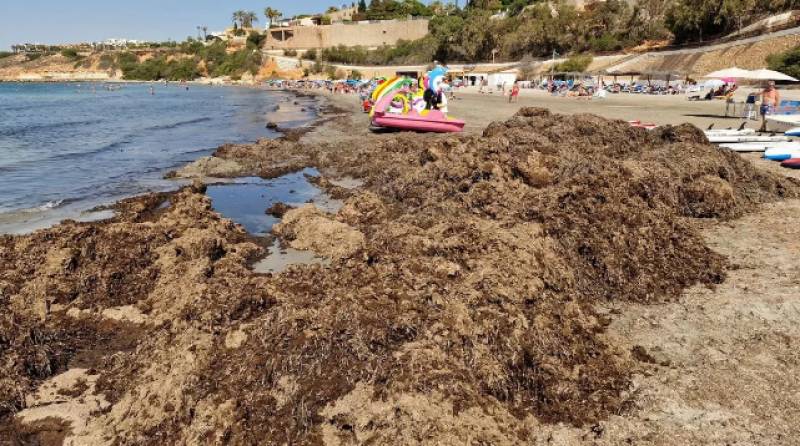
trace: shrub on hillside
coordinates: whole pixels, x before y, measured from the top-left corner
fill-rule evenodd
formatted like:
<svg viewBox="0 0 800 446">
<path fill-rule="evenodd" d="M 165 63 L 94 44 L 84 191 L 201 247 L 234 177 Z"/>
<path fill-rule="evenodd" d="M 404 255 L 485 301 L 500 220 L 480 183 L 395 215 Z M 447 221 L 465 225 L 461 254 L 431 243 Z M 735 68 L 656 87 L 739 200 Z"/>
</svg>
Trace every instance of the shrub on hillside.
<svg viewBox="0 0 800 446">
<path fill-rule="evenodd" d="M 356 65 L 387 65 L 392 64 L 427 63 L 435 58 L 435 42 L 431 36 L 414 41 L 400 40 L 393 46 L 385 45 L 373 50 L 369 50 L 362 46 L 347 47 L 343 45 L 324 49 L 319 53 L 324 61 L 336 63 Z M 305 57 L 312 60 L 312 57 Z M 312 54 L 316 56 L 316 51 Z"/>
<path fill-rule="evenodd" d="M 195 60 L 191 58 L 167 61 L 166 56 L 159 56 L 142 62 L 130 63 L 126 63 L 121 65 L 123 72 L 123 78 L 130 80 L 135 80 L 152 81 L 164 79 L 173 81 L 190 80 L 197 78 L 200 74 Z"/>
<path fill-rule="evenodd" d="M 588 68 L 591 63 L 593 59 L 591 55 L 575 55 L 570 57 L 565 61 L 556 65 L 555 70 L 561 72 L 584 72 Z"/>
<path fill-rule="evenodd" d="M 249 72 L 254 75 L 259 71 L 262 61 L 260 52 L 245 49 L 226 55 L 225 59 L 211 71 L 212 76 L 229 76 L 234 79 L 240 78 L 244 73 Z"/>
<path fill-rule="evenodd" d="M 302 56 L 303 59 L 310 60 L 316 60 L 317 58 L 317 53 L 316 49 L 311 49 L 307 50 Z"/>
<path fill-rule="evenodd" d="M 266 39 L 266 35 L 252 30 L 248 36 L 246 46 L 250 49 L 257 49 L 261 47 Z"/>
<path fill-rule="evenodd" d="M 65 48 L 60 51 L 60 54 L 64 57 L 68 58 L 69 59 L 77 59 L 78 57 L 78 53 L 75 49 L 71 48 Z"/>
<path fill-rule="evenodd" d="M 621 41 L 615 36 L 611 34 L 603 34 L 602 36 L 595 38 L 591 38 L 589 41 L 589 46 L 592 50 L 599 51 L 615 51 L 619 50 L 623 48 L 623 42 Z"/>
<path fill-rule="evenodd" d="M 778 71 L 794 77 L 800 77 L 800 47 L 796 47 L 781 53 L 772 54 L 767 57 L 767 62 L 770 69 Z"/>
<path fill-rule="evenodd" d="M 116 66 L 114 56 L 110 54 L 102 54 L 99 59 L 98 66 L 99 68 L 105 70 L 117 67 Z"/>
<path fill-rule="evenodd" d="M 312 66 L 310 70 L 311 74 L 318 74 L 322 73 L 325 69 L 325 65 L 319 60 L 316 60 L 314 64 Z"/>
<path fill-rule="evenodd" d="M 337 69 L 334 67 L 330 65 L 326 65 L 324 69 L 324 71 L 328 79 L 332 80 L 337 79 Z"/>
<path fill-rule="evenodd" d="M 0 51 L 0 59 L 1 59 L 12 56 L 14 53 L 6 51 Z"/>
<path fill-rule="evenodd" d="M 189 40 L 181 43 L 179 47 L 181 52 L 185 54 L 196 55 L 202 52 L 205 47 L 203 43 L 199 41 L 193 39 Z"/>
</svg>

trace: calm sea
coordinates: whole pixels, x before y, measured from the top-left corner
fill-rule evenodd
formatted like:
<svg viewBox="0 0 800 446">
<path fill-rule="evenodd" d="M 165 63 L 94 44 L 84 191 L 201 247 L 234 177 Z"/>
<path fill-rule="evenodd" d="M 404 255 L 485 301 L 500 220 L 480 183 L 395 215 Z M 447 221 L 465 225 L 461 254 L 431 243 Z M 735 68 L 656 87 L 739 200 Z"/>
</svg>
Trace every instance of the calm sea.
<svg viewBox="0 0 800 446">
<path fill-rule="evenodd" d="M 296 104 L 294 97 L 286 93 L 243 88 L 169 85 L 160 84 L 44 83 L 0 83 L 0 232 L 21 232 L 55 223 L 62 218 L 94 218 L 85 211 L 98 205 L 143 192 L 173 189 L 178 183 L 162 179 L 165 172 L 212 152 L 215 147 L 227 142 L 250 142 L 262 137 L 273 137 L 277 135 L 264 127 L 269 120 L 281 121 L 284 126 L 302 125 L 311 119 L 314 110 L 311 103 Z"/>
</svg>

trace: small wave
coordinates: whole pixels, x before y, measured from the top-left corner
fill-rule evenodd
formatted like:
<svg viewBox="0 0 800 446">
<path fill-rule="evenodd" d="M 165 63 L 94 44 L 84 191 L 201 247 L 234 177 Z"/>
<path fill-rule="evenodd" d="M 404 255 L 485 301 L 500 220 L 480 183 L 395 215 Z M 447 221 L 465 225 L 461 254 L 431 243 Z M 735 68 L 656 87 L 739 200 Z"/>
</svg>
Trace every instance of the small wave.
<svg viewBox="0 0 800 446">
<path fill-rule="evenodd" d="M 74 152 L 57 155 L 48 158 L 43 161 L 65 160 L 69 160 L 93 155 L 118 148 L 130 143 L 131 141 L 125 139 L 116 141 L 92 150 L 81 152 Z"/>
<path fill-rule="evenodd" d="M 49 157 L 41 159 L 18 161 L 5 166 L 0 166 L 0 173 L 9 173 L 22 170 L 32 166 L 41 165 L 45 163 L 51 163 L 54 161 L 65 161 L 72 160 L 94 155 L 121 147 L 131 142 L 130 140 L 124 139 L 91 150 L 80 152 L 71 152 L 53 155 Z"/>
<path fill-rule="evenodd" d="M 60 200 L 49 201 L 42 205 L 37 207 L 38 210 L 42 210 L 43 211 L 57 208 L 63 204 L 65 200 L 64 199 L 60 199 Z"/>
<path fill-rule="evenodd" d="M 83 121 L 74 121 L 54 123 L 34 125 L 19 127 L 14 127 L 4 130 L 0 130 L 0 136 L 18 136 L 32 133 L 69 127 L 77 127 L 91 125 L 101 123 L 101 120 L 87 120 Z"/>
<path fill-rule="evenodd" d="M 211 121 L 211 117 L 201 117 L 203 118 L 198 118 L 184 121 L 180 121 L 175 123 L 158 125 L 145 128 L 145 130 L 163 130 L 176 128 L 181 126 L 194 124 L 202 122 Z"/>
<path fill-rule="evenodd" d="M 60 199 L 48 201 L 40 205 L 26 208 L 22 208 L 9 211 L 3 213 L 10 214 L 35 214 L 45 212 L 56 209 L 77 201 L 77 199 L 71 198 L 63 198 L 65 199 Z"/>
</svg>

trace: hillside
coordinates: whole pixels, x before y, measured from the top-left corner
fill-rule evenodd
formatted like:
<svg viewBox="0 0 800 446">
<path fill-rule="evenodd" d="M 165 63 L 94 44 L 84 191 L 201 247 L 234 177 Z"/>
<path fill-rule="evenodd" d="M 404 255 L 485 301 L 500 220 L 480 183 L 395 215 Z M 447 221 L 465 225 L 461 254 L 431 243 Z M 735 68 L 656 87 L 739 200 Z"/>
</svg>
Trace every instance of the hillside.
<svg viewBox="0 0 800 446">
<path fill-rule="evenodd" d="M 128 80 L 145 81 L 165 80 L 176 81 L 205 79 L 210 82 L 238 82 L 249 83 L 276 75 L 295 77 L 303 76 L 301 72 L 281 70 L 273 60 L 263 58 L 255 42 L 241 47 L 229 47 L 223 42 L 215 42 L 207 46 L 195 41 L 188 41 L 177 45 L 145 49 L 80 52 L 65 50 L 40 54 L 16 55 L 0 59 L 0 81 Z"/>
<path fill-rule="evenodd" d="M 104 54 L 93 54 L 80 61 L 76 61 L 60 54 L 45 55 L 31 57 L 19 54 L 0 59 L 0 81 L 30 81 L 83 80 L 108 80 L 120 77 L 118 73 L 109 66 L 105 66 L 101 60 Z"/>
<path fill-rule="evenodd" d="M 435 17 L 431 20 L 431 35 L 417 41 L 401 41 L 395 46 L 369 50 L 361 47 L 340 47 L 309 51 L 304 54 L 260 50 L 264 36 L 254 31 L 236 47 L 220 41 L 207 45 L 191 40 L 170 46 L 144 50 L 16 55 L 0 59 L 0 81 L 126 80 L 203 80 L 211 82 L 253 82 L 271 78 L 340 77 L 358 72 L 367 77 L 393 75 L 401 65 L 403 71 L 421 71 L 434 59 L 446 62 L 457 71 L 469 71 L 466 65 L 453 61 L 485 61 L 484 55 L 457 43 L 464 38 L 464 27 L 470 27 L 480 12 L 467 10 L 465 19 L 459 16 Z M 644 34 L 626 41 L 631 46 L 624 50 L 621 40 L 593 40 L 580 37 L 584 44 L 572 47 L 591 54 L 594 49 L 617 48 L 595 56 L 588 72 L 674 72 L 696 77 L 714 70 L 734 65 L 746 68 L 768 67 L 768 56 L 785 52 L 800 46 L 800 27 L 792 27 L 769 33 L 772 29 L 790 26 L 798 16 L 794 11 L 758 20 L 736 32 L 707 45 L 658 50 L 670 40 L 642 41 Z M 528 76 L 551 72 L 553 64 L 565 61 L 565 48 L 558 43 L 559 35 L 554 33 L 548 44 L 535 50 L 540 54 L 544 47 L 557 46 L 551 56 L 533 59 L 530 51 L 517 58 L 509 57 L 534 44 L 552 24 L 549 20 L 534 17 L 541 28 L 524 30 L 526 25 L 507 22 L 533 12 L 535 8 L 529 8 L 515 16 L 487 22 L 480 33 L 473 33 L 474 45 L 497 46 L 499 60 L 504 60 L 504 68 L 518 67 Z M 605 17 L 614 7 L 613 1 L 602 7 L 565 20 L 562 24 L 606 23 Z M 512 46 L 505 45 L 482 33 L 488 30 L 499 31 L 503 23 L 509 26 L 504 39 L 511 35 L 517 39 Z M 440 45 L 444 36 L 452 42 L 452 50 L 443 51 Z M 485 64 L 490 71 L 501 66 Z M 608 22 L 605 28 L 623 25 Z"/>
</svg>

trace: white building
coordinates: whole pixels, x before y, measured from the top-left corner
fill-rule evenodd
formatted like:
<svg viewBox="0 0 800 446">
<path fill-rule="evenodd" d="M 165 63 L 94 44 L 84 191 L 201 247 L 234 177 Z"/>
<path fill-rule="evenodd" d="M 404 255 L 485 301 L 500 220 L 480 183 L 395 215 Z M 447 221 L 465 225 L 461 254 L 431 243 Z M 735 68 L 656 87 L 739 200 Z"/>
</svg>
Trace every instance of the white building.
<svg viewBox="0 0 800 446">
<path fill-rule="evenodd" d="M 103 45 L 112 46 L 124 47 L 130 45 L 138 45 L 146 42 L 138 40 L 119 38 L 110 38 L 101 42 Z"/>
</svg>

